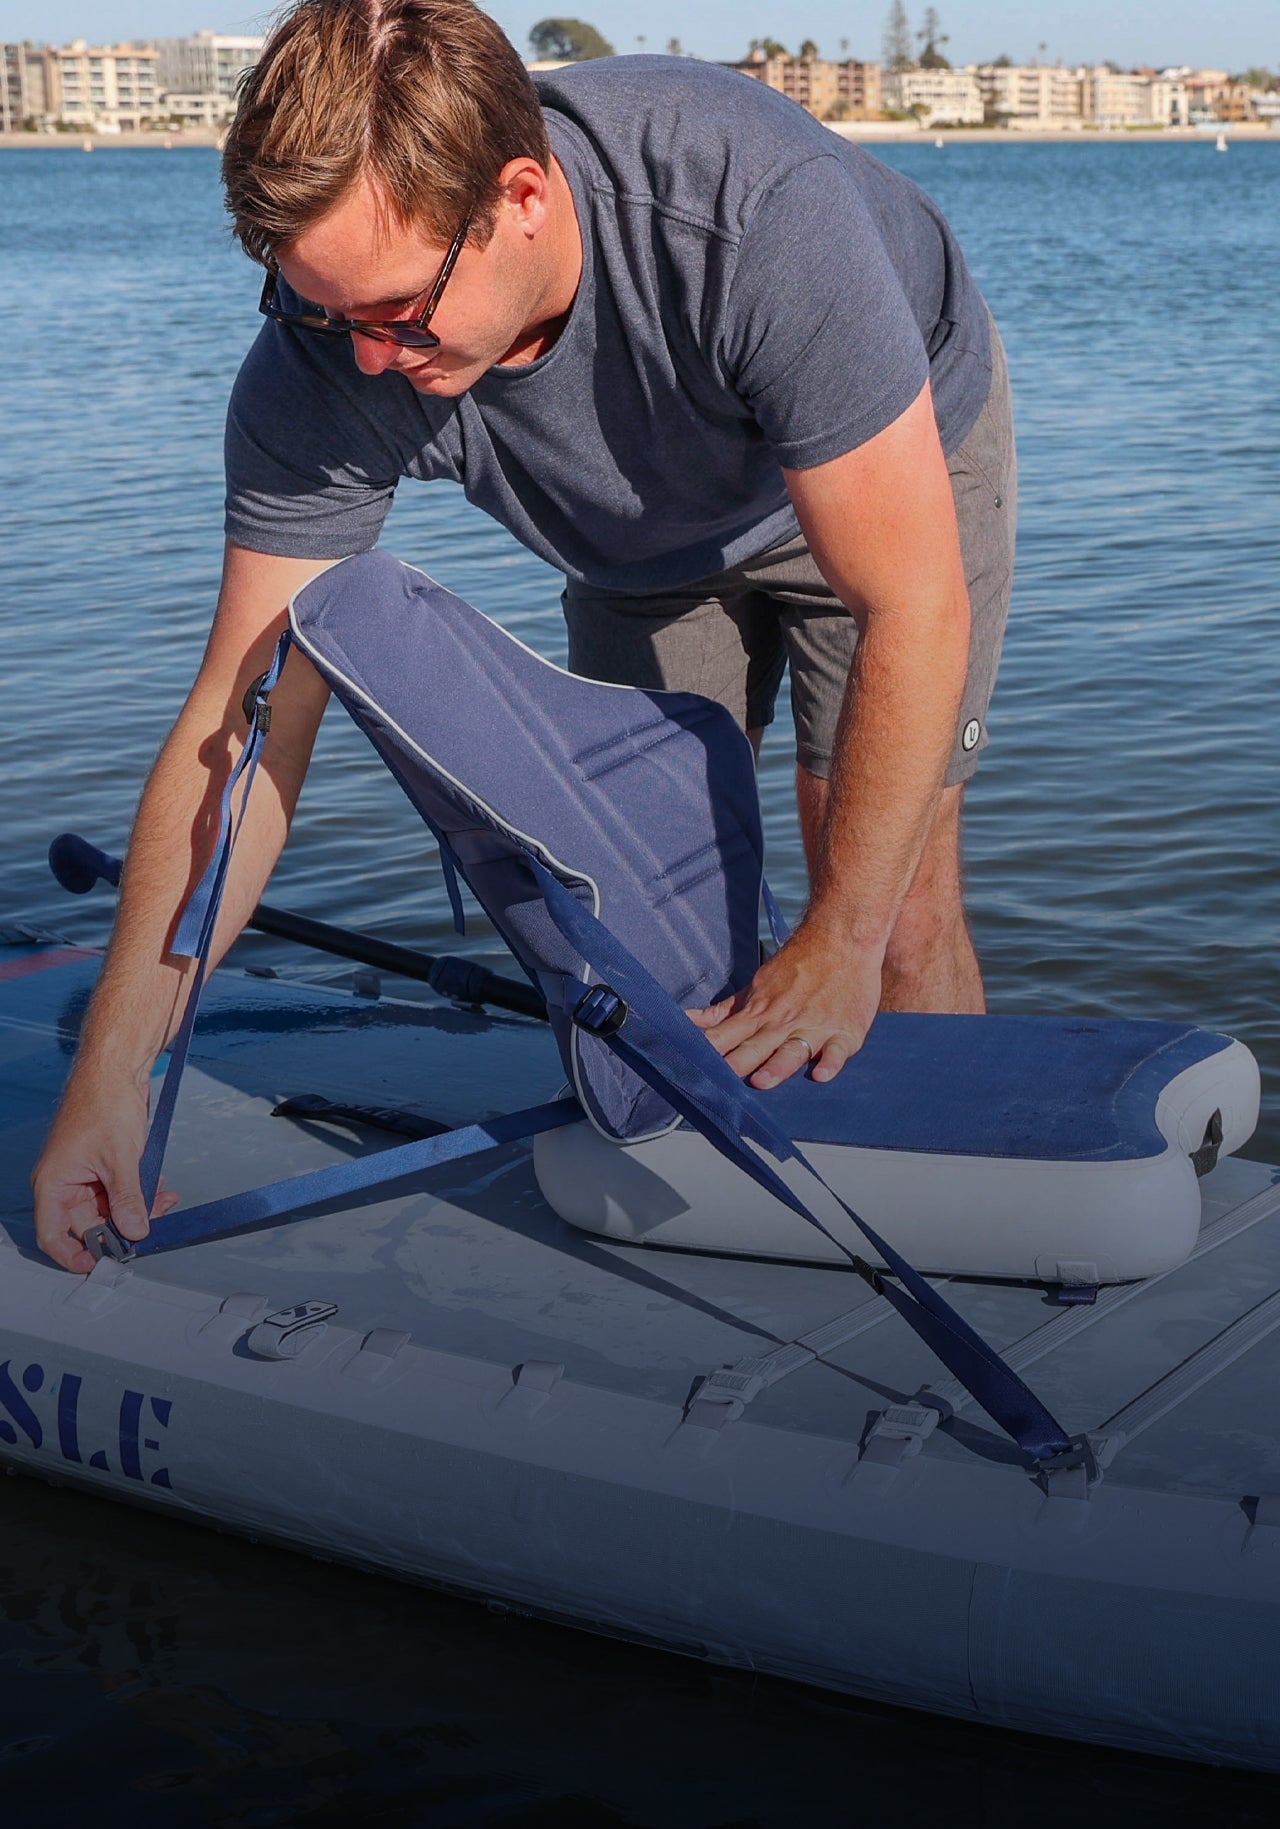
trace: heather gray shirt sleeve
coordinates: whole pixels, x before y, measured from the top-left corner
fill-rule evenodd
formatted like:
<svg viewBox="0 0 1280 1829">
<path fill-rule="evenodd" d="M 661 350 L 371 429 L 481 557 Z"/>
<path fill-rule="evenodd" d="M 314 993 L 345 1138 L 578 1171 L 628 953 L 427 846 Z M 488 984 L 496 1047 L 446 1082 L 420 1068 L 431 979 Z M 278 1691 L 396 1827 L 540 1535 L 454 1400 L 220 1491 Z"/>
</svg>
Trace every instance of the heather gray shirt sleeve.
<svg viewBox="0 0 1280 1829">
<path fill-rule="evenodd" d="M 831 155 L 796 166 L 758 200 L 741 241 L 726 312 L 723 353 L 729 380 L 747 404 L 782 466 L 797 469 L 816 466 L 860 447 L 897 419 L 915 400 L 929 376 L 929 362 L 920 328 L 865 202 L 844 162 Z"/>
<path fill-rule="evenodd" d="M 251 550 L 286 557 L 339 558 L 370 549 L 376 544 L 403 466 L 400 455 L 370 408 L 377 404 L 356 370 L 348 339 L 324 339 L 267 322 L 245 358 L 229 401 L 225 436 L 227 538 Z"/>
</svg>

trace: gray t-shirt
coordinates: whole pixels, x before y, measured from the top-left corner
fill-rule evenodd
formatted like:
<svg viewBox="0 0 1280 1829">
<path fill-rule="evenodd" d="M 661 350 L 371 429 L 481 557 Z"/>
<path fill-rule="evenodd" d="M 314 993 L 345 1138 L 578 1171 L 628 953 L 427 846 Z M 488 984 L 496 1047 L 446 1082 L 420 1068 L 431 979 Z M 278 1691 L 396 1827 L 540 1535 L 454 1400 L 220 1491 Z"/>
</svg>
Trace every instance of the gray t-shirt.
<svg viewBox="0 0 1280 1829">
<path fill-rule="evenodd" d="M 570 184 L 583 242 L 583 279 L 556 344 L 529 365 L 493 368 L 459 399 L 423 397 L 400 375 L 362 376 L 348 342 L 264 324 L 234 387 L 227 422 L 227 535 L 245 548 L 285 556 L 335 558 L 374 547 L 400 477 L 452 480 L 534 552 L 582 583 L 625 591 L 660 590 L 712 575 L 796 533 L 781 467 L 811 468 L 861 446 L 903 414 L 930 377 L 944 450 L 953 452 L 980 413 L 991 377 L 987 311 L 945 220 L 918 188 L 751 78 L 689 60 L 633 56 L 572 66 L 537 78 L 553 150 Z"/>
</svg>

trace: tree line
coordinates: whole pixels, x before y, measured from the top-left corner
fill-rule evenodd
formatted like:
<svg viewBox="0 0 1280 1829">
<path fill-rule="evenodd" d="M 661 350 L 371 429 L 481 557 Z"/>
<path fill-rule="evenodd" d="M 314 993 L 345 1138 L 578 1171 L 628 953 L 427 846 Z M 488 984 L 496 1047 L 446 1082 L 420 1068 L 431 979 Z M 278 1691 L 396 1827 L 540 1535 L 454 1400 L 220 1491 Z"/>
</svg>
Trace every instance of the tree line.
<svg viewBox="0 0 1280 1829">
<path fill-rule="evenodd" d="M 882 64 L 887 73 L 913 69 L 948 69 L 952 66 L 941 48 L 949 42 L 936 7 L 925 8 L 919 29 L 913 29 L 903 0 L 892 0 L 885 26 L 882 47 Z M 547 18 L 532 26 L 528 40 L 535 59 L 549 61 L 582 61 L 615 55 L 615 47 L 591 24 L 574 18 Z M 1253 68 L 1232 79 L 1266 91 L 1280 86 L 1280 76 L 1261 68 Z M 749 51 L 771 57 L 790 57 L 788 47 L 771 36 L 750 41 Z M 820 49 L 810 37 L 801 42 L 796 55 L 801 58 L 818 58 Z M 685 56 L 679 38 L 669 38 L 664 49 L 669 56 Z M 1010 67 L 1011 59 L 1005 53 L 993 59 L 994 67 Z M 841 57 L 848 57 L 849 38 L 839 39 Z M 637 34 L 636 43 L 643 49 L 647 42 L 645 34 Z M 1110 61 L 1107 66 L 1118 72 L 1120 67 Z M 1041 43 L 1038 50 L 1042 56 L 1047 48 Z"/>
<path fill-rule="evenodd" d="M 532 27 L 529 36 L 530 50 L 536 59 L 542 61 L 583 61 L 616 55 L 615 48 L 592 24 L 577 19 L 556 17 L 541 20 Z M 773 37 L 751 39 L 748 49 L 749 53 L 762 53 L 768 58 L 792 56 L 788 47 Z M 817 58 L 822 54 L 813 38 L 805 38 L 794 55 L 802 59 Z M 672 37 L 665 44 L 666 54 L 674 56 L 686 56 L 679 39 Z M 850 40 L 843 36 L 839 41 L 841 57 L 848 57 Z M 643 49 L 647 42 L 646 34 L 636 35 L 636 43 Z M 931 8 L 927 17 L 936 17 Z"/>
<path fill-rule="evenodd" d="M 547 18 L 532 26 L 529 36 L 529 45 L 534 58 L 540 61 L 578 62 L 616 55 L 615 48 L 592 24 L 571 18 Z M 678 57 L 687 56 L 678 37 L 670 37 L 664 47 L 666 55 Z M 636 35 L 636 44 L 643 50 L 647 43 L 647 35 L 641 33 Z"/>
<path fill-rule="evenodd" d="M 939 13 L 934 6 L 926 7 L 920 29 L 913 31 L 903 0 L 893 0 L 885 25 L 882 47 L 882 63 L 885 71 L 896 72 L 917 68 L 928 69 L 951 69 L 951 64 L 940 48 L 949 41 L 949 36 L 943 32 Z M 920 46 L 918 55 L 913 54 L 915 46 Z"/>
</svg>

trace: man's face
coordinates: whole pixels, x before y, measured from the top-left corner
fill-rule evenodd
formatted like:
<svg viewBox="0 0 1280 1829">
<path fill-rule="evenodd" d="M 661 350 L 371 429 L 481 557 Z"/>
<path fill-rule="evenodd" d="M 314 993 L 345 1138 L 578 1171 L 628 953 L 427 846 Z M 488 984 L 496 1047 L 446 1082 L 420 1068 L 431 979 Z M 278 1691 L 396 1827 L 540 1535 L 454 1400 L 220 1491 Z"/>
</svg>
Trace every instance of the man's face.
<svg viewBox="0 0 1280 1829">
<path fill-rule="evenodd" d="M 423 394 L 455 397 L 470 388 L 488 369 L 505 360 L 530 360 L 520 347 L 536 319 L 542 278 L 535 242 L 519 212 L 502 203 L 494 233 L 487 247 L 464 246 L 429 325 L 441 347 L 417 350 L 353 333 L 351 339 L 356 364 L 365 374 L 400 373 Z M 336 317 L 378 321 L 420 318 L 447 251 L 414 228 L 404 228 L 382 211 L 368 182 L 362 178 L 332 210 L 279 255 L 280 273 L 299 296 Z"/>
</svg>

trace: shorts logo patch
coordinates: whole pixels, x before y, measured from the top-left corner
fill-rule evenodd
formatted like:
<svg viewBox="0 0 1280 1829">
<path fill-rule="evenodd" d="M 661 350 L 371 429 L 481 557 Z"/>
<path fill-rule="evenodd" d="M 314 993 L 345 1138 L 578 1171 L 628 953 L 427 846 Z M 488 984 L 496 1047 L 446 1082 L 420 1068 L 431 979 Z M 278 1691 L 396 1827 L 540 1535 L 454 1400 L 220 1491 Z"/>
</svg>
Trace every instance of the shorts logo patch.
<svg viewBox="0 0 1280 1829">
<path fill-rule="evenodd" d="M 964 727 L 961 739 L 963 750 L 967 753 L 972 752 L 980 740 L 982 727 L 980 721 L 972 718 Z"/>
</svg>

